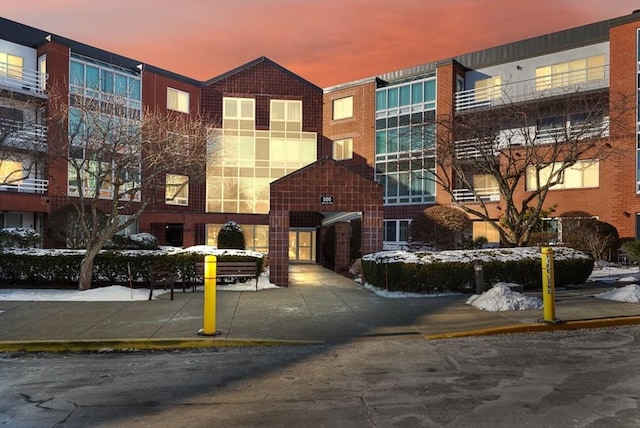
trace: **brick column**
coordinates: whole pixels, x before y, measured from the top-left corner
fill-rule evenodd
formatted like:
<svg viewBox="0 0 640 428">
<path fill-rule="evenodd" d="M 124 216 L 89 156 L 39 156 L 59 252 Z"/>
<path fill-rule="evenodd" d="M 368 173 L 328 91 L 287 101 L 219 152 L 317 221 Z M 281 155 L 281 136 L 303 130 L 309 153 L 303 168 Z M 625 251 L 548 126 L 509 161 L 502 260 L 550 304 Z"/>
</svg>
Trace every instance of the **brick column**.
<svg viewBox="0 0 640 428">
<path fill-rule="evenodd" d="M 271 210 L 269 216 L 269 253 L 270 275 L 270 282 L 279 286 L 288 287 L 289 262 L 288 247 L 289 223 L 289 210 Z"/>
<path fill-rule="evenodd" d="M 362 213 L 362 255 L 382 251 L 383 235 L 383 210 L 382 206 L 371 206 L 370 208 Z"/>
<path fill-rule="evenodd" d="M 334 271 L 341 274 L 344 274 L 348 272 L 350 265 L 350 223 L 346 222 L 340 222 L 335 224 L 335 260 Z"/>
</svg>

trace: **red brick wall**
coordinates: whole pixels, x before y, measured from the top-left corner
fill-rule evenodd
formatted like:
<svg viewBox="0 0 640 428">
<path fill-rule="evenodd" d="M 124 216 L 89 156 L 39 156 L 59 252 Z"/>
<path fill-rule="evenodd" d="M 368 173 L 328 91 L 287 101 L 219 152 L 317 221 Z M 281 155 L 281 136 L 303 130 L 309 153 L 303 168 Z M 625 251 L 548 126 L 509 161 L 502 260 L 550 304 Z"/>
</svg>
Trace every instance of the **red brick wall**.
<svg viewBox="0 0 640 428">
<path fill-rule="evenodd" d="M 332 158 L 332 141 L 347 138 L 353 138 L 353 159 L 340 161 L 340 162 L 373 179 L 375 175 L 375 98 L 376 82 L 372 80 L 356 85 L 334 89 L 324 95 L 323 121 L 324 125 L 324 135 L 327 139 L 324 154 Z M 339 120 L 333 120 L 333 101 L 346 97 L 353 97 L 353 117 Z"/>
</svg>

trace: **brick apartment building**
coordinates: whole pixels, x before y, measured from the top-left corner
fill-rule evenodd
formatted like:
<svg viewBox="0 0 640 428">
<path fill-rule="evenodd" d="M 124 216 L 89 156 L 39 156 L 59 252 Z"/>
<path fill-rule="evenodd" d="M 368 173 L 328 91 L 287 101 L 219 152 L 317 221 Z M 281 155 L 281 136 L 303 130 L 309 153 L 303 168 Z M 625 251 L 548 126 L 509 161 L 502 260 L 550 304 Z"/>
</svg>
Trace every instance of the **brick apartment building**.
<svg viewBox="0 0 640 428">
<path fill-rule="evenodd" d="M 71 93 L 89 95 L 91 86 L 108 81 L 108 89 L 126 81 L 132 121 L 148 109 L 208 117 L 223 146 L 207 159 L 207 181 L 180 187 L 180 193 L 153 203 L 125 233 L 150 232 L 166 245 L 216 244 L 217 231 L 229 219 L 242 225 L 249 248 L 277 255 L 281 271 L 288 261 L 315 262 L 323 259 L 322 243 L 329 228 L 335 225 L 336 271 L 348 267 L 349 222 L 362 219 L 362 253 L 380 250 L 383 244 L 406 243 L 411 219 L 427 206 L 484 203 L 494 218 L 501 216 L 500 193 L 491 179 L 478 173 L 472 180 L 476 190 L 460 185 L 450 193 L 427 178 L 438 166 L 433 148 L 439 139 L 432 123 L 444 115 L 461 118 L 507 105 L 505 96 L 521 105 L 581 94 L 604 97 L 613 105 L 623 97 L 634 97 L 634 110 L 615 122 L 603 122 L 607 137 L 619 155 L 601 159 L 584 159 L 565 181 L 548 192 L 547 205 L 557 204 L 556 213 L 580 210 L 614 225 L 622 238 L 640 237 L 640 144 L 637 102 L 640 89 L 640 13 L 570 29 L 322 89 L 264 56 L 204 82 L 11 21 L 0 17 L 0 119 L 4 128 L 3 145 L 15 149 L 9 156 L 4 149 L 0 169 L 0 227 L 32 227 L 44 235 L 44 245 L 54 245 L 47 235 L 48 220 L 72 198 L 79 184 L 69 178 L 66 167 L 29 158 L 29 151 L 21 150 L 21 143 L 53 141 L 45 117 L 54 107 L 46 90 L 56 83 Z M 497 243 L 498 237 L 490 224 L 474 219 L 473 234 Z M 549 135 L 558 124 L 550 117 L 532 117 L 532 130 Z M 188 182 L 188 177 L 167 173 L 167 186 Z M 516 194 L 524 198 L 529 186 L 524 179 Z M 457 141 L 461 156 L 470 153 L 463 140 Z M 416 126 L 433 132 L 411 133 Z M 556 226 L 561 220 L 548 218 L 549 225 Z M 25 172 L 16 180 L 15 169 Z M 286 284 L 286 273 L 277 281 Z"/>
</svg>

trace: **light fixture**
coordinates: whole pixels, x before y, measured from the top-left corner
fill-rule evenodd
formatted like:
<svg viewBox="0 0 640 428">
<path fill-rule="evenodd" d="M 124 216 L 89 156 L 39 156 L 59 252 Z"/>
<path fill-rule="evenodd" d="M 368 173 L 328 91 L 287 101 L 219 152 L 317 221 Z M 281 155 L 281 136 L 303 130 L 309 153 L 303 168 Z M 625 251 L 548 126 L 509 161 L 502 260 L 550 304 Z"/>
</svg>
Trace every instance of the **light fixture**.
<svg viewBox="0 0 640 428">
<path fill-rule="evenodd" d="M 144 66 L 145 65 L 141 63 L 137 65 L 136 64 L 136 68 L 141 72 L 143 71 Z"/>
<path fill-rule="evenodd" d="M 46 41 L 51 42 L 52 38 L 52 35 L 50 34 L 48 34 L 45 38 Z"/>
</svg>

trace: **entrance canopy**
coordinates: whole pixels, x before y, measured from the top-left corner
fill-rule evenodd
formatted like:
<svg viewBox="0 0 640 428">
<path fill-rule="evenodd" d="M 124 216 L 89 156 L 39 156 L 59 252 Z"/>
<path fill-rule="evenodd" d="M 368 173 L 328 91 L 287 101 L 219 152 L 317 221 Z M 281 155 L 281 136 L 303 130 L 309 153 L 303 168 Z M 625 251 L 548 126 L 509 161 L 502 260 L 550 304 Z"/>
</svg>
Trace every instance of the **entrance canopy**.
<svg viewBox="0 0 640 428">
<path fill-rule="evenodd" d="M 316 212 L 324 214 L 325 219 L 321 224 L 326 225 L 347 222 L 354 218 L 362 217 L 362 254 L 381 251 L 383 241 L 383 190 L 381 185 L 332 159 L 324 158 L 271 183 L 270 187 L 269 246 L 270 281 L 280 286 L 288 286 L 288 233 L 290 221 L 290 212 Z M 348 244 L 348 235 L 345 239 L 337 239 L 337 246 Z"/>
</svg>

